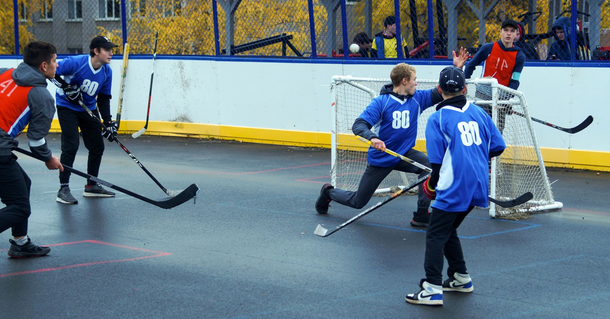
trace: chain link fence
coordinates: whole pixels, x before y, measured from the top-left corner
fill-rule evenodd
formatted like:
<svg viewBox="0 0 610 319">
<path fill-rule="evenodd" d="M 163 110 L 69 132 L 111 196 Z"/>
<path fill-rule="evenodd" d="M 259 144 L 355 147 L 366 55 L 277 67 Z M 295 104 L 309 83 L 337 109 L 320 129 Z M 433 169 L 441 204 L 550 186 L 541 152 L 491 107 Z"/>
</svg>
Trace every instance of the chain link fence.
<svg viewBox="0 0 610 319">
<path fill-rule="evenodd" d="M 610 0 L 530 0 L 526 1 L 510 0 L 269 0 L 0 0 L 0 22 L 3 32 L 0 36 L 0 54 L 8 55 L 20 52 L 20 48 L 32 40 L 40 40 L 55 43 L 60 54 L 87 53 L 89 41 L 95 36 L 101 34 L 118 44 L 129 42 L 131 54 L 151 54 L 156 31 L 159 33 L 157 54 L 178 55 L 352 59 L 383 59 L 388 58 L 449 59 L 453 50 L 466 46 L 473 55 L 483 43 L 499 41 L 501 22 L 509 18 L 520 22 L 520 37 L 514 44 L 521 47 L 529 61 L 544 60 L 565 61 L 584 60 L 607 61 L 610 50 Z M 114 53 L 122 53 L 122 45 Z M 557 30 L 564 30 L 563 37 Z"/>
</svg>

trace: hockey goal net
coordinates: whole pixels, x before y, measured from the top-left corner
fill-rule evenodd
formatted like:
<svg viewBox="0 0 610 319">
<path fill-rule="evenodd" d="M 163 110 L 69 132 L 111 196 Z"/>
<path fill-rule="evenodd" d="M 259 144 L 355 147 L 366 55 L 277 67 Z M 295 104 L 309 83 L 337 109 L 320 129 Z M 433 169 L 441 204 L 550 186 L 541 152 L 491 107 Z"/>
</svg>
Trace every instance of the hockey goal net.
<svg viewBox="0 0 610 319">
<path fill-rule="evenodd" d="M 490 202 L 489 213 L 492 218 L 517 218 L 521 215 L 537 211 L 558 209 L 562 208 L 562 203 L 554 200 L 551 187 L 529 114 L 525 97 L 523 93 L 498 84 L 495 79 L 478 79 L 468 81 L 468 100 L 482 107 L 491 107 L 493 120 L 502 131 L 507 147 L 502 155 L 491 162 L 490 187 L 490 196 L 499 200 L 511 200 L 529 191 L 533 193 L 534 198 L 525 204 L 511 208 L 503 208 Z M 359 140 L 351 131 L 352 124 L 374 97 L 378 96 L 383 85 L 390 83 L 390 79 L 359 78 L 348 76 L 333 76 L 331 86 L 331 96 L 333 109 L 331 149 L 331 183 L 337 188 L 355 191 L 367 164 L 367 155 L 368 145 Z M 377 193 L 390 193 L 416 181 L 417 175 L 393 171 L 379 186 Z M 425 127 L 429 116 L 436 110 L 431 106 L 421 114 L 418 123 L 418 134 L 415 149 L 425 152 Z M 418 80 L 417 90 L 428 90 L 436 87 L 437 80 Z"/>
</svg>

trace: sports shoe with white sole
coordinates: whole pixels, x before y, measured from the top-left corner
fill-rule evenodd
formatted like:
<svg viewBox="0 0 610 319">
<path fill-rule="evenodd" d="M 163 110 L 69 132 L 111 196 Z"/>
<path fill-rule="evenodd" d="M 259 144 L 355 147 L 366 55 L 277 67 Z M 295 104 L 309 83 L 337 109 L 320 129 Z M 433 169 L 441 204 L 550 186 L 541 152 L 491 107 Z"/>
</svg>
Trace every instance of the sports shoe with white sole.
<svg viewBox="0 0 610 319">
<path fill-rule="evenodd" d="M 420 282 L 421 291 L 413 294 L 408 294 L 405 298 L 406 302 L 414 304 L 422 305 L 435 306 L 443 306 L 443 291 L 441 285 L 435 285 L 428 283 L 424 278 Z"/>
<path fill-rule="evenodd" d="M 13 239 L 8 239 L 11 244 L 10 248 L 8 252 L 8 256 L 15 258 L 19 258 L 38 257 L 47 255 L 51 250 L 49 247 L 44 247 L 33 244 L 29 237 L 28 240 L 24 245 L 18 245 Z"/>
<path fill-rule="evenodd" d="M 472 281 L 469 274 L 460 274 L 456 272 L 453 276 L 444 281 L 442 285 L 443 291 L 450 292 L 473 292 L 473 286 Z"/>
<path fill-rule="evenodd" d="M 101 185 L 97 184 L 92 186 L 88 185 L 85 186 L 85 190 L 84 191 L 83 196 L 88 197 L 114 197 L 116 193 L 105 190 Z"/>
<path fill-rule="evenodd" d="M 57 194 L 56 201 L 60 203 L 70 205 L 77 204 L 78 202 L 72 195 L 69 187 L 61 187 Z"/>
</svg>

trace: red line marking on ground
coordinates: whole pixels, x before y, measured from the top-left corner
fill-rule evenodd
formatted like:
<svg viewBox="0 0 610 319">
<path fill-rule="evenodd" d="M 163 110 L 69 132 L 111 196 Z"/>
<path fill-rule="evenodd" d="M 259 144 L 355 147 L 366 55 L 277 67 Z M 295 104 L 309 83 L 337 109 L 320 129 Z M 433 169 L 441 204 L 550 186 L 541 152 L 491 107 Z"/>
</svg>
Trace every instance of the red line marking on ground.
<svg viewBox="0 0 610 319">
<path fill-rule="evenodd" d="M 103 242 L 95 240 L 84 240 L 80 241 L 62 243 L 47 245 L 45 246 L 61 246 L 84 243 L 90 243 L 110 246 L 145 252 L 153 253 L 153 255 L 130 258 L 123 259 L 102 261 L 85 263 L 55 267 L 38 269 L 34 270 L 4 274 L 0 274 L 0 278 L 14 276 L 29 274 L 46 272 L 66 269 L 112 263 L 125 262 L 145 259 L 168 256 L 172 253 L 155 251 L 141 248 L 115 244 Z M 9 249 L 2 249 L 1 251 L 6 251 Z"/>
</svg>

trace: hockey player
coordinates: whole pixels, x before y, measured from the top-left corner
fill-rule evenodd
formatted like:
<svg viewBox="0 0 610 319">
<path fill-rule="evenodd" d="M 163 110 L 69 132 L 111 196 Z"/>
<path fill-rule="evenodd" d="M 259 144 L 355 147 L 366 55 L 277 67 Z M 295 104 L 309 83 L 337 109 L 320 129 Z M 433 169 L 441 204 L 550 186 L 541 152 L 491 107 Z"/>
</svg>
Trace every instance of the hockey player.
<svg viewBox="0 0 610 319">
<path fill-rule="evenodd" d="M 412 66 L 405 63 L 400 63 L 393 68 L 390 75 L 393 84 L 388 84 L 382 88 L 381 95 L 371 101 L 369 105 L 355 121 L 352 128 L 354 134 L 366 138 L 372 142 L 372 146 L 368 152 L 368 163 L 367 168 L 362 177 L 356 192 L 336 189 L 330 184 L 323 185 L 318 199 L 315 206 L 318 214 L 326 214 L 331 200 L 355 208 L 361 208 L 368 203 L 378 186 L 389 173 L 394 170 L 417 174 L 424 176 L 427 172 L 382 151 L 388 148 L 426 166 L 430 166 L 425 154 L 414 149 L 417 136 L 417 125 L 420 114 L 426 109 L 442 101 L 442 97 L 436 89 L 421 91 L 416 90 L 416 69 Z M 410 224 L 415 227 L 424 227 L 428 226 L 430 200 L 423 192 L 419 184 L 417 207 Z M 463 48 L 458 56 L 453 52 L 454 64 L 462 67 L 467 58 L 467 51 Z M 376 126 L 375 133 L 371 130 L 372 126 Z"/>
<path fill-rule="evenodd" d="M 91 41 L 89 55 L 81 55 L 67 58 L 59 62 L 56 77 L 57 81 L 63 84 L 57 91 L 56 98 L 58 117 L 62 132 L 61 137 L 61 162 L 69 166 L 73 165 L 79 145 L 79 127 L 84 144 L 88 151 L 87 173 L 93 176 L 98 176 L 104 149 L 103 136 L 112 142 L 116 134 L 116 124 L 112 119 L 110 108 L 112 73 L 109 64 L 113 55 L 112 49 L 118 46 L 105 37 L 97 36 Z M 71 194 L 69 186 L 70 172 L 66 171 L 59 174 L 60 187 L 55 201 L 65 204 L 77 204 L 78 202 Z M 83 197 L 112 197 L 116 194 L 105 189 L 94 181 L 88 180 L 84 190 Z M 102 137 L 102 128 L 99 122 L 87 113 L 80 103 L 84 103 L 91 111 L 99 117 L 98 108 L 106 128 Z"/>
<path fill-rule="evenodd" d="M 14 140 L 27 124 L 28 128 L 27 134 L 30 150 L 40 158 L 44 159 L 48 169 L 63 171 L 63 167 L 58 158 L 53 156 L 47 145 L 45 138 L 49 131 L 55 111 L 53 98 L 47 89 L 47 79 L 53 79 L 57 66 L 55 46 L 49 43 L 34 41 L 25 46 L 23 50 L 23 62 L 14 69 L 0 68 L 0 199 L 6 206 L 0 210 L 0 233 L 11 227 L 13 238 L 9 240 L 11 245 L 7 255 L 18 258 L 41 256 L 47 255 L 50 251 L 50 247 L 43 247 L 33 244 L 28 235 L 28 219 L 31 213 L 30 200 L 30 191 L 31 181 L 25 172 L 17 162 L 17 157 L 11 152 L 18 147 L 18 141 Z"/>
<path fill-rule="evenodd" d="M 461 244 L 457 234 L 457 229 L 474 206 L 488 207 L 489 177 L 488 162 L 490 158 L 500 155 L 506 147 L 502 136 L 489 115 L 477 106 L 467 101 L 465 95 L 466 91 L 465 76 L 461 69 L 449 66 L 441 71 L 438 88 L 445 100 L 436 107 L 437 112 L 433 113 L 428 120 L 426 131 L 426 139 L 427 153 L 434 173 L 423 183 L 423 189 L 430 199 L 436 199 L 432 206 L 430 220 L 426 234 L 426 245 L 424 266 L 426 277 L 420 281 L 421 291 L 406 296 L 406 301 L 414 304 L 443 306 L 443 291 L 462 292 L 473 292 L 473 286 L 464 261 Z M 448 279 L 442 282 L 443 258 L 448 260 Z"/>
<path fill-rule="evenodd" d="M 519 23 L 513 20 L 507 19 L 502 23 L 500 34 L 501 38 L 498 42 L 484 44 L 479 49 L 473 58 L 466 64 L 464 72 L 467 79 L 471 78 L 474 71 L 477 66 L 484 62 L 483 73 L 483 77 L 491 77 L 496 79 L 498 83 L 516 90 L 518 90 L 520 77 L 526 57 L 520 47 L 513 45 L 519 34 Z M 476 97 L 485 100 L 491 100 L 491 92 L 489 87 L 477 86 Z M 506 106 L 499 109 L 498 118 L 498 128 L 503 131 L 506 115 L 509 113 L 510 107 Z M 492 105 L 480 105 L 491 117 L 492 111 Z"/>
</svg>

